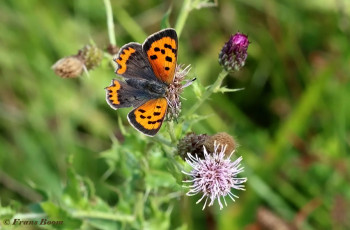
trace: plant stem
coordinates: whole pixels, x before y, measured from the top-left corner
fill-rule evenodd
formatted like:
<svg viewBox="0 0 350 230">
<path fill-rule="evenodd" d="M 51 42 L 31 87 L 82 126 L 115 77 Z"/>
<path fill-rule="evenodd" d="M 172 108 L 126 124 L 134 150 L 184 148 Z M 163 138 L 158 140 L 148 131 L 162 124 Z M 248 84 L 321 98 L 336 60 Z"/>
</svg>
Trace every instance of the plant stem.
<svg viewBox="0 0 350 230">
<path fill-rule="evenodd" d="M 157 135 L 153 137 L 154 140 L 159 142 L 167 146 L 171 147 L 175 147 L 175 145 L 170 142 L 167 140 L 166 140 L 158 135 Z"/>
<path fill-rule="evenodd" d="M 107 23 L 108 31 L 109 41 L 111 45 L 116 46 L 116 41 L 114 28 L 113 15 L 111 4 L 110 0 L 104 0 L 104 3 L 106 10 Z"/>
<path fill-rule="evenodd" d="M 189 13 L 190 13 L 191 9 L 191 0 L 184 0 L 182 7 L 176 22 L 175 29 L 177 32 L 179 38 L 180 36 L 186 21 Z"/>
<path fill-rule="evenodd" d="M 227 76 L 228 72 L 224 70 L 222 70 L 217 79 L 209 88 L 209 89 L 205 91 L 205 93 L 201 96 L 200 100 L 196 103 L 186 112 L 185 116 L 187 116 L 191 114 L 197 110 L 203 102 L 207 100 L 210 96 L 213 93 L 220 89 L 223 79 Z"/>
<path fill-rule="evenodd" d="M 167 121 L 167 126 L 169 134 L 171 139 L 171 143 L 174 144 L 176 143 L 176 138 L 174 132 L 174 126 L 173 121 L 169 121 L 168 123 Z"/>
</svg>

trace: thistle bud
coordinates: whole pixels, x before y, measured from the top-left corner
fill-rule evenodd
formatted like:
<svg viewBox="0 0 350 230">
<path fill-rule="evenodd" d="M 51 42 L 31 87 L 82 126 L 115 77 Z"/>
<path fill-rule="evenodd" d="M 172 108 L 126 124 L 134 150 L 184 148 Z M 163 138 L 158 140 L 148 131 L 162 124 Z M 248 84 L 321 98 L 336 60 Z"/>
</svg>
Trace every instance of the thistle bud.
<svg viewBox="0 0 350 230">
<path fill-rule="evenodd" d="M 77 77 L 81 75 L 84 69 L 84 62 L 82 58 L 77 55 L 73 56 L 71 56 L 65 57 L 57 61 L 52 67 L 53 71 L 54 69 L 55 74 L 63 78 L 73 78 Z"/>
<path fill-rule="evenodd" d="M 86 45 L 79 53 L 80 56 L 83 57 L 85 65 L 88 71 L 96 67 L 101 63 L 103 56 L 103 51 L 98 48 L 95 46 Z"/>
<path fill-rule="evenodd" d="M 196 155 L 200 158 L 204 157 L 203 147 L 204 143 L 208 137 L 208 135 L 206 134 L 202 134 L 198 135 L 194 133 L 188 133 L 184 138 L 180 140 L 177 146 L 179 156 L 183 159 L 185 160 L 186 156 L 187 158 L 187 153 L 191 153 L 192 155 Z"/>
<path fill-rule="evenodd" d="M 240 33 L 236 33 L 235 35 L 231 35 L 231 36 L 228 42 L 226 42 L 221 51 L 219 55 L 219 64 L 227 71 L 237 71 L 241 69 L 244 65 L 247 57 L 247 51 L 249 44 L 248 36 L 244 34 Z"/>
</svg>

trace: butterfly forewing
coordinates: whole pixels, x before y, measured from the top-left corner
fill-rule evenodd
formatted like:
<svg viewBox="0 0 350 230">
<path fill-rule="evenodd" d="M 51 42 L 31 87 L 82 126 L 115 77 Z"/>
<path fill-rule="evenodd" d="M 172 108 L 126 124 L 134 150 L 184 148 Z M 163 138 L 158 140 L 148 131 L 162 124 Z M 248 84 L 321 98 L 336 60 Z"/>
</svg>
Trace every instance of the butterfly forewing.
<svg viewBox="0 0 350 230">
<path fill-rule="evenodd" d="M 143 49 L 147 56 L 154 73 L 157 78 L 163 82 L 169 84 L 173 82 L 173 81 L 177 60 L 178 40 L 176 32 L 174 29 L 166 29 L 154 34 L 147 38 L 143 45 Z"/>
<path fill-rule="evenodd" d="M 135 78 L 151 80 L 157 80 L 154 74 L 147 57 L 142 49 L 142 45 L 138 43 L 133 42 L 125 45 L 121 47 L 116 58 L 114 60 L 117 64 L 116 74 L 126 78 Z"/>
</svg>

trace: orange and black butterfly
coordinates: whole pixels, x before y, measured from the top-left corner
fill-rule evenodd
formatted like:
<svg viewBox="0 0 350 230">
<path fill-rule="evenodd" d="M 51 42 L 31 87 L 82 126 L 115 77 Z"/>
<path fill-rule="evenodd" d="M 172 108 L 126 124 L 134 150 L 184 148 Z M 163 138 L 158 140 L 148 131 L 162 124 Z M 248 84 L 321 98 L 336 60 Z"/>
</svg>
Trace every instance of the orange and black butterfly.
<svg viewBox="0 0 350 230">
<path fill-rule="evenodd" d="M 127 117 L 130 124 L 136 129 L 146 135 L 153 136 L 159 131 L 167 112 L 168 104 L 166 97 L 167 86 L 173 82 L 177 60 L 178 40 L 176 30 L 169 28 L 160 31 L 149 36 L 142 45 L 134 42 L 129 43 L 120 48 L 119 52 L 115 60 L 118 66 L 115 73 L 125 78 L 125 81 L 113 79 L 111 85 L 106 88 L 106 99 L 108 103 L 113 109 L 117 109 L 127 107 L 134 107 Z"/>
</svg>

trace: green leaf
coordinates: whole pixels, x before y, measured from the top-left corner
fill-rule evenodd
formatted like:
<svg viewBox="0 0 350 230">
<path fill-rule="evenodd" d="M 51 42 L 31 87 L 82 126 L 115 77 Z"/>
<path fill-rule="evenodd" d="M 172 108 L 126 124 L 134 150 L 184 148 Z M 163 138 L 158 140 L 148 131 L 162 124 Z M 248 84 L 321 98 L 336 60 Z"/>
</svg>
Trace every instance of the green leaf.
<svg viewBox="0 0 350 230">
<path fill-rule="evenodd" d="M 88 201 L 87 196 L 88 195 L 87 188 L 83 182 L 82 178 L 76 174 L 72 168 L 69 168 L 67 173 L 68 179 L 66 188 L 64 189 L 64 193 L 62 199 L 68 206 L 72 205 L 76 207 L 85 207 Z"/>
<path fill-rule="evenodd" d="M 171 211 L 169 210 L 165 212 L 158 210 L 153 218 L 149 220 L 144 222 L 144 226 L 143 229 L 148 230 L 158 229 L 161 230 L 166 229 L 170 229 L 170 213 Z"/>
<path fill-rule="evenodd" d="M 223 93 L 230 92 L 234 92 L 244 90 L 244 88 L 230 89 L 231 88 L 221 87 L 213 92 L 215 92 L 215 93 L 219 92 Z"/>
<path fill-rule="evenodd" d="M 10 207 L 4 207 L 0 206 L 0 220 L 8 219 L 11 218 L 14 214 L 15 216 L 16 211 L 14 210 Z"/>
<path fill-rule="evenodd" d="M 117 229 L 121 229 L 121 223 L 119 223 L 115 221 L 99 219 L 88 219 L 87 221 L 89 224 L 97 229 L 104 230 Z"/>
<path fill-rule="evenodd" d="M 196 81 L 194 81 L 192 85 L 193 90 L 197 98 L 201 98 L 202 94 L 203 94 L 204 88 L 199 82 L 198 80 Z"/>
<path fill-rule="evenodd" d="M 212 1 L 206 0 L 196 0 L 198 1 L 194 1 L 193 4 L 192 8 L 194 8 L 198 10 L 204 8 L 217 7 L 218 5 L 218 4 L 217 0 Z"/>
<path fill-rule="evenodd" d="M 175 178 L 169 173 L 161 171 L 152 170 L 148 172 L 147 173 L 145 179 L 146 184 L 147 188 L 152 189 L 157 189 L 161 187 L 165 187 L 169 188 L 172 187 L 177 186 L 177 184 Z"/>
<path fill-rule="evenodd" d="M 48 216 L 47 220 L 50 221 L 62 221 L 63 224 L 54 226 L 58 229 L 80 229 L 82 222 L 81 220 L 72 218 L 70 214 L 65 210 L 63 208 L 56 205 L 52 202 L 46 202 L 40 203 L 41 207 Z"/>
</svg>

